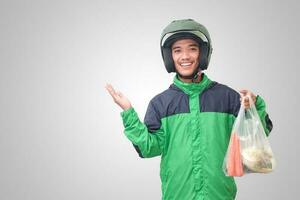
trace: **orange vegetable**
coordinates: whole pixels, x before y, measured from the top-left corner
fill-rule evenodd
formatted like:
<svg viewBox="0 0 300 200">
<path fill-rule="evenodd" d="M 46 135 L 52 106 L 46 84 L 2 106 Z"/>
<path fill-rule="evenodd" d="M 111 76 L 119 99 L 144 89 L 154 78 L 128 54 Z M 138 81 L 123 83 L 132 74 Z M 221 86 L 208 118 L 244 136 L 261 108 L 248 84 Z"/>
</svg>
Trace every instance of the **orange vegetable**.
<svg viewBox="0 0 300 200">
<path fill-rule="evenodd" d="M 228 155 L 227 166 L 227 174 L 230 176 L 241 176 L 244 174 L 243 169 L 241 154 L 240 147 L 240 143 L 239 138 L 237 134 L 233 132 L 231 135 L 230 144 Z"/>
</svg>

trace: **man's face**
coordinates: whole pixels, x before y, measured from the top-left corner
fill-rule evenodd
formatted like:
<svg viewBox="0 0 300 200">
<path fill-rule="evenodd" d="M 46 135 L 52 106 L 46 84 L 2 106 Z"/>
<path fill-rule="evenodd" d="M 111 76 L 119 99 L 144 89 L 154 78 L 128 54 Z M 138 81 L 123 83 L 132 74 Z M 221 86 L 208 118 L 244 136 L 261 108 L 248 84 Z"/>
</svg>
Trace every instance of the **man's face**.
<svg viewBox="0 0 300 200">
<path fill-rule="evenodd" d="M 197 68 L 199 63 L 199 59 L 200 53 L 199 46 L 197 42 L 191 39 L 182 39 L 177 41 L 171 46 L 173 60 L 177 71 L 181 76 L 191 76 Z"/>
</svg>

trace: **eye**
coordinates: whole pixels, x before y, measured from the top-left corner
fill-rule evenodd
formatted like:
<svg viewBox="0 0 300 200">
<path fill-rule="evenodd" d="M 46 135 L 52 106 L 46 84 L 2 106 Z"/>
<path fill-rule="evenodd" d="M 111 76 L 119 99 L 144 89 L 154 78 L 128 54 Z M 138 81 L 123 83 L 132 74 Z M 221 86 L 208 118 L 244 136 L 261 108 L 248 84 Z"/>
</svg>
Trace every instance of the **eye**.
<svg viewBox="0 0 300 200">
<path fill-rule="evenodd" d="M 191 50 L 195 52 L 195 51 L 199 51 L 199 49 L 195 47 L 192 47 Z"/>
<path fill-rule="evenodd" d="M 181 50 L 180 49 L 177 49 L 173 50 L 173 53 L 180 53 Z"/>
</svg>

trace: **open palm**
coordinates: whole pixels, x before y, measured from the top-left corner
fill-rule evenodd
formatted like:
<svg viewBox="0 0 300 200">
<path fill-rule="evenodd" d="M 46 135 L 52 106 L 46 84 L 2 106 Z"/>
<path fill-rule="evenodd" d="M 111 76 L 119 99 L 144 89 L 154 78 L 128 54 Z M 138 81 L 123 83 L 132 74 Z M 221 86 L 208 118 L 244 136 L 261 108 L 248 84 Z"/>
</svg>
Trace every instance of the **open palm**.
<svg viewBox="0 0 300 200">
<path fill-rule="evenodd" d="M 127 110 L 127 109 L 131 108 L 131 104 L 128 98 L 123 95 L 120 91 L 115 91 L 111 84 L 107 84 L 105 87 L 109 93 L 112 97 L 115 103 L 119 105 L 123 110 Z"/>
</svg>

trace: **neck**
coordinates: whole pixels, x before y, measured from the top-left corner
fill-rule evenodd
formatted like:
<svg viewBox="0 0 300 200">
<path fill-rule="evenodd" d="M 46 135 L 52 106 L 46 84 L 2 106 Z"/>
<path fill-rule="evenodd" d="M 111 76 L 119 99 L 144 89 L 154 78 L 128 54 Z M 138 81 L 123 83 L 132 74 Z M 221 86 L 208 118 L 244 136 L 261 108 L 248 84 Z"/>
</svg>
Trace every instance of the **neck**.
<svg viewBox="0 0 300 200">
<path fill-rule="evenodd" d="M 197 73 L 197 78 L 196 79 L 192 79 L 184 78 L 180 76 L 178 76 L 179 80 L 183 81 L 181 82 L 190 83 L 197 83 L 201 82 L 202 78 L 202 73 L 200 72 Z"/>
</svg>

